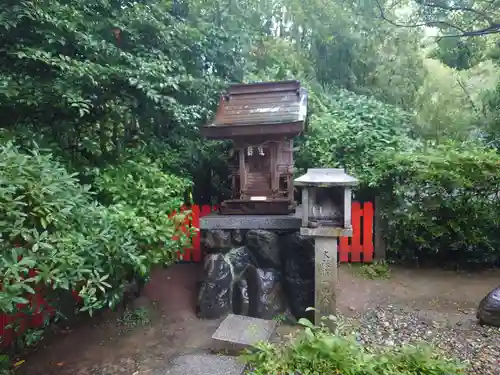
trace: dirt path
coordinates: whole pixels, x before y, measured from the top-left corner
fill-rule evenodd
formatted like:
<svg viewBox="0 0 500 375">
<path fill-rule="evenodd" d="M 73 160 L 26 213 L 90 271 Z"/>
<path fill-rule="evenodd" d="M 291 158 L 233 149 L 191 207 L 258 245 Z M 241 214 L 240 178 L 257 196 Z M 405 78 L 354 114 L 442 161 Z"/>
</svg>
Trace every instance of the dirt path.
<svg viewBox="0 0 500 375">
<path fill-rule="evenodd" d="M 163 373 L 168 361 L 174 356 L 181 353 L 199 352 L 208 348 L 209 339 L 219 324 L 219 320 L 200 320 L 196 318 L 194 307 L 198 271 L 198 266 L 190 264 L 175 265 L 167 270 L 158 270 L 153 273 L 151 283 L 147 285 L 144 292 L 145 298 L 141 298 L 142 305 L 147 306 L 149 314 L 131 314 L 123 316 L 122 313 L 109 313 L 99 319 L 77 328 L 72 332 L 58 338 L 51 344 L 28 357 L 25 363 L 20 369 L 20 374 L 27 375 L 120 375 L 154 375 Z"/>
<path fill-rule="evenodd" d="M 395 267 L 391 268 L 390 278 L 386 280 L 367 280 L 358 276 L 347 265 L 341 267 L 339 271 L 339 308 L 342 313 L 349 314 L 355 311 L 361 312 L 379 305 L 391 304 L 405 307 L 414 310 L 429 311 L 438 314 L 461 314 L 475 310 L 480 300 L 492 289 L 500 284 L 500 271 L 486 271 L 479 273 L 459 273 L 451 271 L 407 269 Z"/>
<path fill-rule="evenodd" d="M 57 339 L 54 343 L 26 358 L 26 362 L 20 369 L 21 375 L 120 375 L 161 375 L 170 359 L 177 354 L 207 351 L 211 335 L 220 322 L 196 319 L 194 310 L 199 269 L 197 265 L 177 265 L 167 270 L 158 270 L 153 274 L 151 283 L 147 286 L 144 294 L 153 304 L 150 322 L 142 322 L 141 316 L 122 318 L 116 313 L 111 313 L 97 321 L 92 321 Z M 339 273 L 339 288 L 338 305 L 341 312 L 348 315 L 370 310 L 382 305 L 393 304 L 429 315 L 432 320 L 441 319 L 450 320 L 472 318 L 478 302 L 487 292 L 500 283 L 500 272 L 486 272 L 478 274 L 465 274 L 435 270 L 417 270 L 393 269 L 389 280 L 366 280 L 354 274 L 348 266 L 341 266 Z"/>
</svg>

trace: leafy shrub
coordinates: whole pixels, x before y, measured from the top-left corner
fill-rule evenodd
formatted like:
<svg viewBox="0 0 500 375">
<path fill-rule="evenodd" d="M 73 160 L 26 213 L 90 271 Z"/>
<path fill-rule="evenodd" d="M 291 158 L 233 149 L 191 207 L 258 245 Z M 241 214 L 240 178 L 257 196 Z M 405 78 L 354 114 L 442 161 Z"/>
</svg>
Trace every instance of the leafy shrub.
<svg viewBox="0 0 500 375">
<path fill-rule="evenodd" d="M 72 274 L 79 272 L 75 267 L 79 262 L 78 254 L 71 254 L 64 247 L 64 243 L 74 239 L 71 234 L 76 223 L 81 207 L 88 207 L 91 201 L 88 187 L 80 186 L 77 180 L 47 154 L 43 154 L 35 150 L 31 155 L 22 154 L 11 143 L 0 148 L 0 167 L 2 171 L 2 178 L 0 182 L 0 204 L 1 262 L 1 274 L 4 275 L 0 297 L 2 312 L 14 312 L 16 303 L 26 303 L 27 301 L 23 296 L 27 293 L 35 293 L 33 288 L 36 283 L 52 284 L 56 289 L 62 285 L 67 290 L 73 279 Z M 30 269 L 36 266 L 41 272 L 35 277 L 26 277 Z"/>
<path fill-rule="evenodd" d="M 427 346 L 394 348 L 390 350 L 376 349 L 369 349 L 357 343 L 353 337 L 348 336 L 341 325 L 334 334 L 323 327 L 316 327 L 304 318 L 299 322 L 305 327 L 304 331 L 287 343 L 281 344 L 264 343 L 257 345 L 257 350 L 247 353 L 244 358 L 251 368 L 250 375 L 285 374 L 318 375 L 329 374 L 356 375 L 378 374 L 389 375 L 433 374 L 440 375 L 454 375 L 463 374 L 462 369 L 458 362 L 441 357 L 439 353 Z"/>
<path fill-rule="evenodd" d="M 473 144 L 446 144 L 414 152 L 398 153 L 380 165 L 385 171 L 381 188 L 385 213 L 389 227 L 387 233 L 388 241 L 396 257 L 402 260 L 417 259 L 434 263 L 459 265 L 470 264 L 498 264 L 500 260 L 500 199 L 499 195 L 500 177 L 500 156 L 495 152 Z"/>
<path fill-rule="evenodd" d="M 136 239 L 142 246 L 155 247 L 157 257 L 151 260 L 152 264 L 161 262 L 168 258 L 172 246 L 179 244 L 178 249 L 181 249 L 186 241 L 172 240 L 172 227 L 165 224 L 170 222 L 169 214 L 180 208 L 184 201 L 184 194 L 191 185 L 191 181 L 162 171 L 158 163 L 146 157 L 134 157 L 117 166 L 110 166 L 99 173 L 95 181 L 95 186 L 106 201 L 110 203 L 110 208 L 133 231 Z M 185 218 L 181 216 L 174 218 L 180 222 Z M 183 240 L 188 240 L 187 236 L 182 236 Z"/>
<path fill-rule="evenodd" d="M 0 180 L 0 272 L 3 276 L 0 292 L 0 312 L 15 313 L 18 304 L 27 304 L 29 295 L 39 292 L 47 293 L 76 290 L 84 301 L 81 310 L 91 312 L 102 308 L 115 305 L 122 297 L 125 279 L 132 274 L 147 274 L 153 265 L 170 261 L 173 253 L 182 247 L 185 241 L 174 241 L 172 237 L 188 240 L 166 213 L 181 202 L 179 195 L 185 180 L 162 174 L 152 166 L 133 164 L 127 174 L 121 176 L 116 168 L 103 175 L 103 183 L 114 196 L 109 207 L 96 202 L 88 186 L 81 186 L 75 175 L 71 175 L 48 154 L 35 149 L 29 154 L 22 153 L 10 143 L 0 146 L 0 168 L 2 172 Z M 143 179 L 133 180 L 140 175 Z M 119 187 L 113 188 L 114 182 Z"/>
<path fill-rule="evenodd" d="M 303 169 L 314 167 L 344 167 L 361 181 L 361 185 L 355 193 L 358 200 L 373 200 L 376 195 L 381 196 L 388 225 L 386 235 L 388 244 L 392 250 L 389 254 L 399 261 L 415 260 L 426 261 L 433 264 L 487 264 L 494 265 L 500 263 L 499 208 L 498 185 L 500 176 L 498 172 L 499 158 L 498 154 L 479 145 L 470 143 L 464 144 L 425 145 L 413 137 L 411 116 L 392 106 L 342 90 L 328 92 L 323 89 L 314 92 L 316 110 L 311 119 L 309 132 L 302 138 L 296 164 Z"/>
<path fill-rule="evenodd" d="M 317 95 L 316 113 L 311 116 L 309 129 L 300 145 L 300 150 L 297 155 L 297 166 L 304 169 L 314 167 L 343 167 L 358 177 L 365 186 L 378 184 L 379 176 L 382 171 L 379 167 L 379 161 L 384 155 L 406 149 L 414 148 L 417 142 L 410 137 L 411 118 L 408 114 L 393 106 L 382 103 L 374 99 L 359 95 L 343 90 L 338 90 Z"/>
</svg>

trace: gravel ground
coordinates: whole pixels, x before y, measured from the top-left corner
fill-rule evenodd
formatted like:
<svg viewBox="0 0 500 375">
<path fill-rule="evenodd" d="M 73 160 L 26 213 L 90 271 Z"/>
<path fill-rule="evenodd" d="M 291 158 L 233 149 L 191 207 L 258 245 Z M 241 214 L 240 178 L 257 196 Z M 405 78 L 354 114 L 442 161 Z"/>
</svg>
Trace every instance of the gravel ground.
<svg viewBox="0 0 500 375">
<path fill-rule="evenodd" d="M 469 363 L 469 375 L 500 375 L 500 328 L 480 326 L 476 323 L 475 311 L 463 311 L 450 319 L 449 315 L 440 316 L 433 312 L 418 310 L 413 310 L 403 307 L 398 307 L 390 305 L 361 313 L 355 314 L 347 319 L 345 323 L 353 328 L 360 342 L 369 345 L 379 345 L 390 346 L 406 344 L 415 344 L 423 342 L 430 343 L 438 347 L 450 355 L 458 358 Z"/>
</svg>

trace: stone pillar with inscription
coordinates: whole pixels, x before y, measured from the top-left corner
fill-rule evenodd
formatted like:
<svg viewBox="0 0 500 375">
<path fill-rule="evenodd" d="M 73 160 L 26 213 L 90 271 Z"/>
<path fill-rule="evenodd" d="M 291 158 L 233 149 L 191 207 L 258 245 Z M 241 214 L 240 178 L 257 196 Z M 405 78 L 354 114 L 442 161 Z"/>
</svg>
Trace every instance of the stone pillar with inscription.
<svg viewBox="0 0 500 375">
<path fill-rule="evenodd" d="M 320 321 L 322 315 L 326 315 L 335 314 L 336 308 L 337 271 L 337 237 L 315 237 L 315 305 L 316 303 L 315 322 Z M 325 323 L 330 322 L 327 319 Z"/>
<path fill-rule="evenodd" d="M 354 177 L 347 175 L 343 169 L 309 169 L 306 174 L 294 180 L 296 186 L 302 187 L 302 225 L 300 231 L 301 235 L 313 237 L 315 241 L 315 324 L 320 324 L 322 317 L 336 314 L 337 268 L 337 243 L 339 236 L 352 236 L 351 213 L 351 204 L 352 188 L 358 182 Z M 333 321 L 327 319 L 323 322 L 332 329 Z"/>
</svg>

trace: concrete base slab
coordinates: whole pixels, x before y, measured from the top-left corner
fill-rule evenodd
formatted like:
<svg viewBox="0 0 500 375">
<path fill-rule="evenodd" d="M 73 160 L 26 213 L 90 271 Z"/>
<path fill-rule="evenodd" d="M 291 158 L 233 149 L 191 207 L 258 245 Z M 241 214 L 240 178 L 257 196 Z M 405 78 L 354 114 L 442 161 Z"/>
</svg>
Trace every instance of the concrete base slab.
<svg viewBox="0 0 500 375">
<path fill-rule="evenodd" d="M 238 353 L 245 349 L 251 347 L 260 342 L 269 340 L 275 330 L 277 325 L 276 321 L 256 318 L 245 316 L 229 314 L 220 325 L 212 337 L 213 341 L 213 345 L 212 349 L 219 352 Z"/>
<path fill-rule="evenodd" d="M 218 230 L 231 229 L 250 230 L 254 229 L 273 230 L 299 230 L 302 221 L 301 216 L 301 209 L 298 207 L 295 214 L 285 215 L 222 215 L 217 213 L 213 213 L 200 218 L 200 230 Z"/>
<path fill-rule="evenodd" d="M 194 355 L 186 355 L 175 358 L 172 363 L 172 367 L 163 374 L 166 375 L 239 375 L 243 374 L 245 368 L 244 364 L 240 363 L 236 357 L 217 355 L 200 354 L 198 355 L 192 354 Z"/>
</svg>

